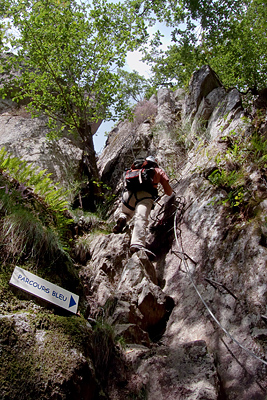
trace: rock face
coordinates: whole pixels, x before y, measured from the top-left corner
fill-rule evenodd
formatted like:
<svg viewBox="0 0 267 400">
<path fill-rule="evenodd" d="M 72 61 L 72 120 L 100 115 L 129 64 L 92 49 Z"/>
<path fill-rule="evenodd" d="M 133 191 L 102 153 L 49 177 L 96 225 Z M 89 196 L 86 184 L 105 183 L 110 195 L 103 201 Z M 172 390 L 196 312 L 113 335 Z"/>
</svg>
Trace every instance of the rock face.
<svg viewBox="0 0 267 400">
<path fill-rule="evenodd" d="M 12 107 L 10 108 L 5 108 L 0 115 L 0 147 L 4 146 L 9 151 L 15 156 L 34 164 L 42 169 L 46 169 L 51 173 L 54 180 L 58 182 L 62 182 L 71 183 L 78 170 L 79 164 L 82 158 L 82 151 L 77 142 L 73 142 L 69 137 L 64 137 L 57 141 L 48 141 L 46 137 L 48 130 L 45 117 L 31 119 L 30 114 L 25 111 L 23 107 L 17 109 Z"/>
<path fill-rule="evenodd" d="M 105 148 L 98 161 L 103 182 L 109 185 L 116 197 L 108 213 L 110 223 L 119 207 L 123 172 L 132 162 L 134 157 L 154 155 L 170 177 L 174 193 L 170 198 L 162 194 L 151 214 L 147 237 L 147 245 L 156 255 L 156 260 L 152 262 L 143 250 L 131 255 L 129 248 L 133 221 L 119 234 L 93 234 L 83 237 L 86 242 L 81 259 L 80 278 L 84 287 L 82 323 L 71 327 L 74 337 L 79 331 L 83 338 L 71 344 L 70 336 L 65 336 L 70 326 L 65 326 L 61 345 L 68 360 L 74 367 L 70 370 L 59 367 L 57 378 L 51 364 L 47 388 L 38 390 L 54 399 L 99 399 L 122 400 L 128 399 L 169 400 L 265 400 L 267 395 L 266 364 L 267 280 L 266 276 L 267 244 L 266 214 L 267 206 L 266 168 L 257 168 L 253 162 L 247 166 L 245 183 L 253 200 L 253 213 L 242 214 L 239 207 L 226 206 L 230 187 L 211 184 L 209 177 L 218 167 L 218 158 L 223 159 L 230 171 L 237 167 L 225 157 L 234 146 L 233 138 L 241 135 L 244 140 L 251 135 L 254 126 L 246 119 L 240 94 L 236 89 L 227 92 L 211 69 L 207 66 L 193 74 L 187 94 L 181 89 L 172 92 L 164 88 L 149 100 L 140 104 L 133 122 L 121 121 L 109 135 Z M 39 309 L 30 316 L 15 315 L 14 308 L 6 305 L 0 319 L 2 346 L 13 340 L 13 348 L 26 352 L 25 346 L 17 341 L 27 334 L 34 349 L 40 354 L 44 348 L 48 352 L 49 335 L 53 334 L 51 317 L 38 317 Z M 112 326 L 114 339 L 125 345 L 120 348 L 120 357 L 111 357 L 109 351 L 112 347 L 106 337 L 95 340 L 89 323 Z M 41 357 L 33 360 L 33 366 L 40 365 L 40 388 L 44 381 L 42 373 L 48 373 L 41 364 Z M 52 350 L 59 366 L 61 358 L 57 345 Z M 15 399 L 4 388 L 5 398 Z M 9 116 L 2 114 L 3 121 Z M 5 133 L 5 144 L 9 136 Z"/>
<path fill-rule="evenodd" d="M 139 156 L 154 154 L 170 176 L 175 178 L 172 183 L 176 195 L 172 201 L 163 196 L 151 215 L 148 243 L 158 257 L 154 265 L 156 278 L 151 286 L 144 274 L 140 274 L 140 268 L 144 255 L 138 253 L 128 260 L 127 246 L 131 232 L 103 239 L 103 246 L 108 240 L 109 246 L 121 239 L 122 264 L 118 268 L 111 255 L 109 271 L 115 267 L 112 286 L 108 272 L 102 271 L 101 284 L 105 278 L 104 290 L 99 284 L 97 291 L 102 301 L 115 293 L 115 297 L 125 300 L 127 304 L 118 302 L 115 313 L 117 322 L 122 318 L 124 323 L 133 323 L 149 334 L 150 339 L 156 342 L 160 339 L 160 346 L 149 350 L 132 347 L 131 355 L 126 356 L 134 366 L 140 394 L 144 389 L 148 399 L 253 399 L 265 399 L 267 391 L 265 370 L 266 336 L 265 322 L 261 316 L 266 314 L 266 271 L 267 252 L 265 242 L 265 224 L 263 214 L 266 209 L 267 186 L 262 172 L 251 169 L 248 173 L 253 192 L 261 195 L 254 211 L 259 217 L 237 222 L 229 214 L 229 209 L 214 199 L 224 199 L 227 193 L 222 189 L 214 187 L 206 177 L 217 167 L 214 157 L 218 152 L 226 153 L 228 143 L 223 139 L 241 131 L 245 138 L 251 131 L 251 124 L 244 119 L 241 97 L 236 88 L 227 93 L 210 67 L 204 67 L 192 76 L 188 95 L 179 89 L 174 93 L 162 88 L 150 102 L 157 105 L 157 114 L 145 121 L 133 132 L 126 123 L 121 123 L 110 133 L 107 144 L 99 160 L 103 180 L 108 178 L 115 191 L 120 192 L 122 170 L 129 160 L 129 155 Z M 145 306 L 157 311 L 156 316 L 165 315 L 165 320 L 153 338 L 153 326 L 145 326 L 140 320 L 139 311 L 149 324 L 149 318 L 141 307 L 144 298 Z M 135 342 L 142 346 L 146 342 L 138 330 Z M 177 238 L 175 238 L 173 226 L 173 210 L 177 210 L 176 230 Z M 173 371 L 179 366 L 185 372 L 186 379 Z M 196 352 L 194 361 L 185 353 Z M 151 289 L 158 283 L 157 295 Z M 185 363 L 194 376 L 191 381 L 191 372 L 186 372 Z M 93 255 L 91 263 L 98 268 Z M 115 398 L 123 398 L 115 391 Z M 198 369 L 196 359 L 203 368 Z M 98 258 L 103 251 L 98 248 Z M 129 378 L 128 385 L 133 381 Z"/>
<path fill-rule="evenodd" d="M 37 397 L 44 399 L 82 399 L 91 400 L 96 398 L 99 391 L 99 385 L 96 379 L 93 365 L 81 343 L 86 341 L 90 341 L 92 329 L 88 323 L 75 321 L 80 332 L 79 337 L 73 338 L 71 332 L 73 320 L 69 322 L 66 326 L 62 325 L 61 330 L 53 329 L 53 315 L 43 314 L 41 308 L 33 304 L 29 312 L 23 311 L 19 313 L 4 315 L 0 314 L 1 352 L 1 366 L 0 391 L 2 399 L 33 399 Z"/>
<path fill-rule="evenodd" d="M 20 158 L 42 169 L 46 169 L 52 176 L 55 181 L 67 185 L 71 185 L 74 179 L 78 179 L 83 157 L 83 147 L 80 140 L 66 133 L 63 137 L 57 140 L 48 140 L 47 135 L 49 131 L 47 120 L 45 116 L 32 119 L 30 113 L 26 111 L 23 105 L 19 107 L 8 100 L 2 100 L 0 103 L 0 147 L 4 147 L 15 156 Z M 91 124 L 92 132 L 95 133 L 99 127 L 102 121 Z"/>
</svg>

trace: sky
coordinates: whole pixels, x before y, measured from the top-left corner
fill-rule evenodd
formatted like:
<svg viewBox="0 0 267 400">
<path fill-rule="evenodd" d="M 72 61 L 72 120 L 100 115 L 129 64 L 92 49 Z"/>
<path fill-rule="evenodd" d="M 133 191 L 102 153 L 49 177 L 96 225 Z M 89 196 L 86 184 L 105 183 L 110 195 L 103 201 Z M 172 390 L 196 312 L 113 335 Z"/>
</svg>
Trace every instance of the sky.
<svg viewBox="0 0 267 400">
<path fill-rule="evenodd" d="M 149 78 L 150 71 L 148 66 L 142 62 L 140 60 L 142 56 L 139 52 L 135 51 L 128 54 L 127 58 L 127 62 L 126 69 L 130 72 L 134 70 L 138 72 L 139 74 L 144 76 L 145 78 Z M 107 138 L 106 133 L 109 133 L 116 124 L 116 122 L 112 121 L 103 121 L 99 128 L 97 132 L 93 137 L 95 149 L 96 153 L 100 154 L 104 147 Z"/>
<path fill-rule="evenodd" d="M 127 56 L 127 63 L 125 69 L 131 72 L 134 70 L 138 72 L 138 73 L 148 79 L 150 75 L 150 67 L 141 61 L 142 55 L 140 52 L 136 51 L 133 52 L 129 52 Z M 95 149 L 96 153 L 100 154 L 104 147 L 107 138 L 106 133 L 109 133 L 116 124 L 116 122 L 112 121 L 106 121 L 108 122 L 103 121 L 97 132 L 93 137 Z M 156 23 L 154 27 L 149 28 L 149 32 L 151 37 L 158 29 L 164 36 L 162 39 L 163 46 L 161 47 L 165 50 L 170 43 L 170 29 L 166 27 L 163 23 Z"/>
</svg>

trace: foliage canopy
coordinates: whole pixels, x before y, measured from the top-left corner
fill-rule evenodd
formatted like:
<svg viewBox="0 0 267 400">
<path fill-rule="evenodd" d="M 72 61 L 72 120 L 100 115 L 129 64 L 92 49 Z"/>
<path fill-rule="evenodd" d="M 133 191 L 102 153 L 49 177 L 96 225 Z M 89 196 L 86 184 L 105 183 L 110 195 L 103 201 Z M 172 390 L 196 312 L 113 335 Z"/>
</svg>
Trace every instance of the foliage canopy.
<svg viewBox="0 0 267 400">
<path fill-rule="evenodd" d="M 267 10 L 267 1 L 255 0 L 220 0 L 216 1 L 208 0 L 189 0 L 175 1 L 169 0 L 165 2 L 158 0 L 152 2 L 148 0 L 128 0 L 135 8 L 137 13 L 153 23 L 152 14 L 159 20 L 164 22 L 171 27 L 172 43 L 165 52 L 160 47 L 162 34 L 158 31 L 151 42 L 151 48 L 146 48 L 144 59 L 151 65 L 153 72 L 153 82 L 155 86 L 166 85 L 187 85 L 193 71 L 208 63 L 217 73 L 225 86 L 230 87 L 235 86 L 241 90 L 253 89 L 255 92 L 267 86 L 267 24 L 266 20 Z"/>
<path fill-rule="evenodd" d="M 10 19 L 17 32 L 11 39 L 12 53 L 2 59 L 5 71 L 20 71 L 9 79 L 8 86 L 14 89 L 14 99 L 18 101 L 28 101 L 28 107 L 34 116 L 44 113 L 48 114 L 52 135 L 57 136 L 65 129 L 80 136 L 90 160 L 90 168 L 93 176 L 97 177 L 97 171 L 92 136 L 95 132 L 94 123 L 124 114 L 127 107 L 118 72 L 118 68 L 122 68 L 125 63 L 127 51 L 134 50 L 145 38 L 142 20 L 136 20 L 133 12 L 129 11 L 122 4 L 108 4 L 106 0 L 93 0 L 91 5 L 73 0 L 60 1 L 56 0 L 9 0 L 10 6 L 3 14 Z M 6 75 L 3 75 L 4 86 L 1 91 L 3 97 L 7 92 L 7 87 Z"/>
</svg>

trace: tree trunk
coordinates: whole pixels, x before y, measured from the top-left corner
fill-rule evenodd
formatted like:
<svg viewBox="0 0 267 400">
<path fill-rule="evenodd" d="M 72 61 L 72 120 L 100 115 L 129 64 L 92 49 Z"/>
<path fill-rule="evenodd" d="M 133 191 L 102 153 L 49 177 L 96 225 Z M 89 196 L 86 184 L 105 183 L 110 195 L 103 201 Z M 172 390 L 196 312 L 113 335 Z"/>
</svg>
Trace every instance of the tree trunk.
<svg viewBox="0 0 267 400">
<path fill-rule="evenodd" d="M 96 157 L 96 153 L 94 148 L 93 137 L 90 125 L 86 125 L 86 126 L 80 128 L 79 130 L 79 134 L 83 141 L 83 147 L 84 145 L 83 152 L 83 162 L 85 163 L 88 170 L 88 175 L 94 179 L 94 180 L 99 181 L 99 174 L 97 166 Z"/>
<path fill-rule="evenodd" d="M 91 126 L 85 123 L 85 126 L 80 128 L 79 134 L 83 141 L 83 147 L 84 145 L 83 154 L 83 167 L 89 179 L 89 186 L 88 188 L 91 196 L 95 199 L 100 196 L 101 192 L 101 188 L 95 182 L 100 182 L 99 172 L 97 167 L 96 154 L 94 147 L 93 138 L 91 131 Z"/>
</svg>

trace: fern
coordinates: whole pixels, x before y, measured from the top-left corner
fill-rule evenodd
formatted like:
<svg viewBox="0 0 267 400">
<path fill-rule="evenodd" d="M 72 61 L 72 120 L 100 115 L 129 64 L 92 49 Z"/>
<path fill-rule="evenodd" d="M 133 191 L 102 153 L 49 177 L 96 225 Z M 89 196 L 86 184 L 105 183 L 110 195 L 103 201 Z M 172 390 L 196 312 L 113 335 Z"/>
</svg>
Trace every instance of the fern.
<svg viewBox="0 0 267 400">
<path fill-rule="evenodd" d="M 50 178 L 51 174 L 47 174 L 46 170 L 36 171 L 33 165 L 12 156 L 2 147 L 0 150 L 0 256 L 2 260 L 35 260 L 36 263 L 45 264 L 47 261 L 51 265 L 58 260 L 70 260 L 68 253 L 69 247 L 69 239 L 68 230 L 69 226 L 73 221 L 66 212 L 68 205 L 66 198 L 68 192 L 54 183 Z"/>
<path fill-rule="evenodd" d="M 33 164 L 29 164 L 25 161 L 23 161 L 16 157 L 10 156 L 3 146 L 0 150 L 0 171 L 5 172 L 19 183 L 32 188 L 35 194 L 42 197 L 42 198 L 53 211 L 57 213 L 64 213 L 68 204 L 66 200 L 68 193 L 68 191 L 58 187 L 50 178 L 51 174 L 47 174 L 45 169 L 37 172 Z"/>
</svg>

